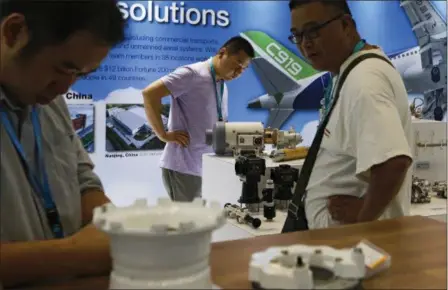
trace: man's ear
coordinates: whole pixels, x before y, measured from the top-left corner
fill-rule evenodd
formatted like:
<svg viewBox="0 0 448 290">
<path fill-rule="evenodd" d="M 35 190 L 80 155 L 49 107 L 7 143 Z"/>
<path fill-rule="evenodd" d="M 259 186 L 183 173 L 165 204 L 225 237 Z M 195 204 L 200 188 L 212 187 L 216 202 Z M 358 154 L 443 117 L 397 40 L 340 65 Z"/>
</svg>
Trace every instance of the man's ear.
<svg viewBox="0 0 448 290">
<path fill-rule="evenodd" d="M 342 26 L 344 30 L 348 28 L 349 26 L 349 22 L 346 18 L 342 18 L 341 23 L 342 21 Z"/>
<path fill-rule="evenodd" d="M 347 15 L 347 16 L 342 18 L 342 26 L 344 30 L 348 31 L 352 30 L 356 30 L 356 24 L 354 20 L 351 16 Z"/>
<path fill-rule="evenodd" d="M 224 47 L 220 49 L 217 54 L 218 54 L 219 58 L 221 58 L 225 55 L 226 51 L 226 48 Z"/>
<path fill-rule="evenodd" d="M 5 43 L 8 47 L 13 48 L 17 50 L 21 50 L 22 48 L 26 46 L 29 40 L 29 33 L 25 18 L 22 14 L 14 13 L 10 15 L 3 19 L 0 28 L 0 34 L 2 34 Z"/>
</svg>

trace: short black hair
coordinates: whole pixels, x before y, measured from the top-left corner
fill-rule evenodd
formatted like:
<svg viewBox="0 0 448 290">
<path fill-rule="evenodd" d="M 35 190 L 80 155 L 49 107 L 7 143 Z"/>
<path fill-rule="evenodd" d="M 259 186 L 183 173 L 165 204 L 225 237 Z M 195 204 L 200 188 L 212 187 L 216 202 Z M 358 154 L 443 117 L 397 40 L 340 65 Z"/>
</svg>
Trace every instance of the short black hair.
<svg viewBox="0 0 448 290">
<path fill-rule="evenodd" d="M 240 36 L 236 36 L 231 38 L 227 41 L 224 44 L 221 48 L 226 48 L 229 54 L 235 54 L 242 50 L 252 59 L 255 55 L 254 49 L 248 40 Z"/>
<path fill-rule="evenodd" d="M 117 5 L 116 0 L 0 0 L 0 21 L 12 13 L 18 13 L 24 15 L 30 34 L 30 44 L 24 49 L 29 53 L 34 53 L 44 46 L 61 44 L 77 31 L 87 31 L 93 34 L 98 41 L 103 45 L 114 46 L 124 41 L 125 37 L 125 21 Z"/>
<path fill-rule="evenodd" d="M 296 8 L 300 6 L 314 2 L 319 2 L 323 4 L 324 5 L 331 6 L 341 11 L 346 14 L 352 15 L 350 9 L 346 0 L 290 0 L 289 4 L 289 8 L 291 11 Z"/>
</svg>

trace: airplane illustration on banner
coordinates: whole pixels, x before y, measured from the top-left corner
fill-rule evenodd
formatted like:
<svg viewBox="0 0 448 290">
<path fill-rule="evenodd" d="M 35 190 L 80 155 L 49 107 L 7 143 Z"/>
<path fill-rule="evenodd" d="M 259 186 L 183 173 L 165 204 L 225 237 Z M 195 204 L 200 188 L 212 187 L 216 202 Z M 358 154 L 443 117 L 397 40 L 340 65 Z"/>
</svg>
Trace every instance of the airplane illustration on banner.
<svg viewBox="0 0 448 290">
<path fill-rule="evenodd" d="M 251 109 L 270 109 L 268 120 L 264 126 L 275 128 L 280 128 L 293 112 L 299 110 L 309 110 L 314 111 L 319 110 L 321 106 L 320 102 L 324 88 L 329 84 L 330 78 L 329 73 L 316 71 L 309 64 L 278 42 L 266 34 L 260 31 L 248 31 L 240 34 L 240 35 L 249 41 L 254 48 L 256 55 L 251 64 L 255 71 L 262 85 L 266 91 L 266 94 L 252 100 L 248 103 L 247 107 Z"/>
<path fill-rule="evenodd" d="M 294 111 L 307 110 L 315 111 L 320 109 L 324 89 L 330 81 L 330 73 L 316 71 L 308 63 L 262 31 L 247 31 L 239 34 L 251 43 L 256 52 L 256 57 L 252 60 L 252 65 L 265 90 L 266 94 L 251 100 L 246 107 L 253 109 L 269 109 L 270 111 L 266 127 L 280 128 Z M 388 55 L 392 62 L 403 78 L 409 94 L 422 94 L 424 98 L 422 112 L 424 119 L 442 119 L 447 110 L 446 91 L 446 24 L 429 1 L 400 1 L 413 26 L 413 30 L 419 40 L 419 46 L 414 48 Z"/>
<path fill-rule="evenodd" d="M 447 30 L 446 19 L 443 19 L 430 1 L 412 0 L 401 1 L 400 5 L 403 9 L 412 25 L 412 29 L 418 41 L 418 46 L 401 53 L 391 56 L 391 60 L 400 73 L 404 81 L 408 93 L 413 94 L 419 94 L 423 95 L 422 118 L 427 119 L 442 120 L 446 114 L 447 108 Z"/>
</svg>

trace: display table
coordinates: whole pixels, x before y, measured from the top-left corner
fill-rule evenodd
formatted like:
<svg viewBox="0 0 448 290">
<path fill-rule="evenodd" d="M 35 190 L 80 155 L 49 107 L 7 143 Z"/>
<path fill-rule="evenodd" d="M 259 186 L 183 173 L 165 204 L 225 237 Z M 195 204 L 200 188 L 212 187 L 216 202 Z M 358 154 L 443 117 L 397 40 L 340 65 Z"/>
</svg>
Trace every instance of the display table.
<svg viewBox="0 0 448 290">
<path fill-rule="evenodd" d="M 446 224 L 428 218 L 417 216 L 389 220 L 372 222 L 334 228 L 265 236 L 234 241 L 221 242 L 212 244 L 211 255 L 211 266 L 213 282 L 223 289 L 250 289 L 248 278 L 248 265 L 251 254 L 269 247 L 301 243 L 309 245 L 326 245 L 336 247 L 349 247 L 355 245 L 362 239 L 367 239 L 390 254 L 392 258 L 391 268 L 384 273 L 363 282 L 365 289 L 446 289 L 447 281 L 447 233 Z M 47 285 L 39 288 L 29 288 L 34 290 L 39 289 L 53 290 L 86 289 L 104 290 L 108 289 L 108 277 L 98 277 L 94 278 L 81 279 L 68 283 L 51 286 Z"/>
<path fill-rule="evenodd" d="M 235 157 L 221 157 L 214 154 L 205 154 L 203 157 L 202 191 L 203 195 L 202 197 L 207 200 L 215 200 L 219 202 L 223 205 L 227 203 L 236 204 L 241 194 L 242 187 L 242 183 L 235 172 Z M 273 162 L 270 158 L 266 157 L 266 172 L 264 176 L 261 176 L 261 180 L 259 184 L 259 194 L 260 196 L 272 168 L 279 166 L 282 164 L 288 164 L 295 168 L 300 169 L 304 161 L 304 159 L 285 162 Z"/>
<path fill-rule="evenodd" d="M 234 164 L 235 166 L 235 158 L 231 157 L 221 157 L 214 154 L 207 154 L 203 156 L 203 184 L 202 186 L 203 198 L 218 201 L 223 205 L 227 203 L 237 204 L 241 194 L 242 184 L 239 178 L 235 173 Z M 434 196 L 429 204 L 412 204 L 410 211 L 411 216 L 415 215 L 430 216 L 446 215 L 447 211 L 447 200 Z M 265 223 L 264 221 L 259 229 L 254 229 L 247 225 L 238 223 L 234 220 L 229 220 L 230 223 L 243 230 L 252 236 L 274 234 L 280 232 L 284 221 L 287 215 L 280 212 L 273 223 Z M 265 176 L 262 176 L 259 187 L 259 191 L 260 197 L 266 181 L 266 174 L 269 174 L 271 169 L 282 164 L 288 164 L 300 170 L 304 160 L 297 160 L 285 162 L 273 162 L 270 158 L 266 158 L 266 166 L 267 168 Z M 418 122 L 424 126 L 429 122 Z M 420 133 L 420 138 L 424 137 L 424 133 Z M 263 221 L 264 217 L 256 216 Z M 419 158 L 426 155 L 419 154 Z M 431 150 L 421 148 L 418 150 Z M 445 157 L 445 165 L 446 163 L 446 155 Z"/>
<path fill-rule="evenodd" d="M 258 218 L 262 221 L 261 226 L 257 229 L 255 229 L 249 225 L 239 223 L 234 219 L 229 218 L 226 226 L 228 230 L 222 230 L 223 234 L 220 235 L 223 235 L 225 231 L 230 233 L 230 228 L 232 228 L 232 233 L 238 231 L 234 228 L 237 228 L 244 232 L 249 236 L 260 236 L 276 234 L 280 234 L 287 216 L 287 211 L 280 211 L 276 210 L 276 217 L 273 221 L 269 222 L 265 220 L 262 213 L 258 214 L 251 214 L 251 216 Z M 410 215 L 413 216 L 426 216 L 424 217 L 441 216 L 446 215 L 447 211 L 447 201 L 448 200 L 436 197 L 432 197 L 431 203 L 423 204 L 411 204 Z M 220 241 L 225 239 L 219 239 Z M 232 238 L 233 239 L 239 239 L 237 238 Z"/>
<path fill-rule="evenodd" d="M 410 213 L 412 215 L 430 216 L 445 215 L 447 214 L 447 199 L 445 199 L 438 197 L 434 194 L 432 194 L 431 202 L 430 203 L 418 204 L 411 204 Z"/>
</svg>

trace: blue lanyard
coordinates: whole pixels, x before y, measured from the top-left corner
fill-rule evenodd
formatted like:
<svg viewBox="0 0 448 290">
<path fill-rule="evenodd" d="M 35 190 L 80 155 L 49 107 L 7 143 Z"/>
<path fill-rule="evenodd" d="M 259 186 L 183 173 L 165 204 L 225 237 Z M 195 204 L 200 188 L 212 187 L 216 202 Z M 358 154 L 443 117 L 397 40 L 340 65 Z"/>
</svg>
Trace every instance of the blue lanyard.
<svg viewBox="0 0 448 290">
<path fill-rule="evenodd" d="M 333 82 L 331 76 L 327 87 L 324 90 L 324 107 L 325 115 L 328 110 L 332 101 L 332 96 Z M 366 40 L 362 39 L 356 45 L 354 49 L 352 54 L 354 54 L 362 50 L 366 44 Z"/>
<path fill-rule="evenodd" d="M 32 169 L 26 157 L 26 155 L 22 145 L 14 130 L 10 120 L 8 114 L 3 107 L 0 107 L 1 119 L 8 134 L 15 148 L 22 159 L 29 182 L 35 192 L 41 195 L 50 227 L 56 239 L 64 237 L 62 226 L 57 209 L 51 194 L 47 173 L 45 169 L 42 147 L 41 130 L 38 114 L 35 108 L 33 107 L 31 115 L 35 139 L 36 155 L 38 171 L 42 174 L 42 178 L 39 178 Z"/>
<path fill-rule="evenodd" d="M 218 94 L 218 92 L 216 84 L 216 72 L 212 61 L 210 61 L 210 67 L 213 83 L 214 88 L 215 90 L 215 94 L 217 106 L 217 110 L 218 118 L 219 121 L 223 121 L 222 110 L 222 101 L 224 89 L 224 82 L 222 81 L 220 81 L 220 94 Z"/>
</svg>

